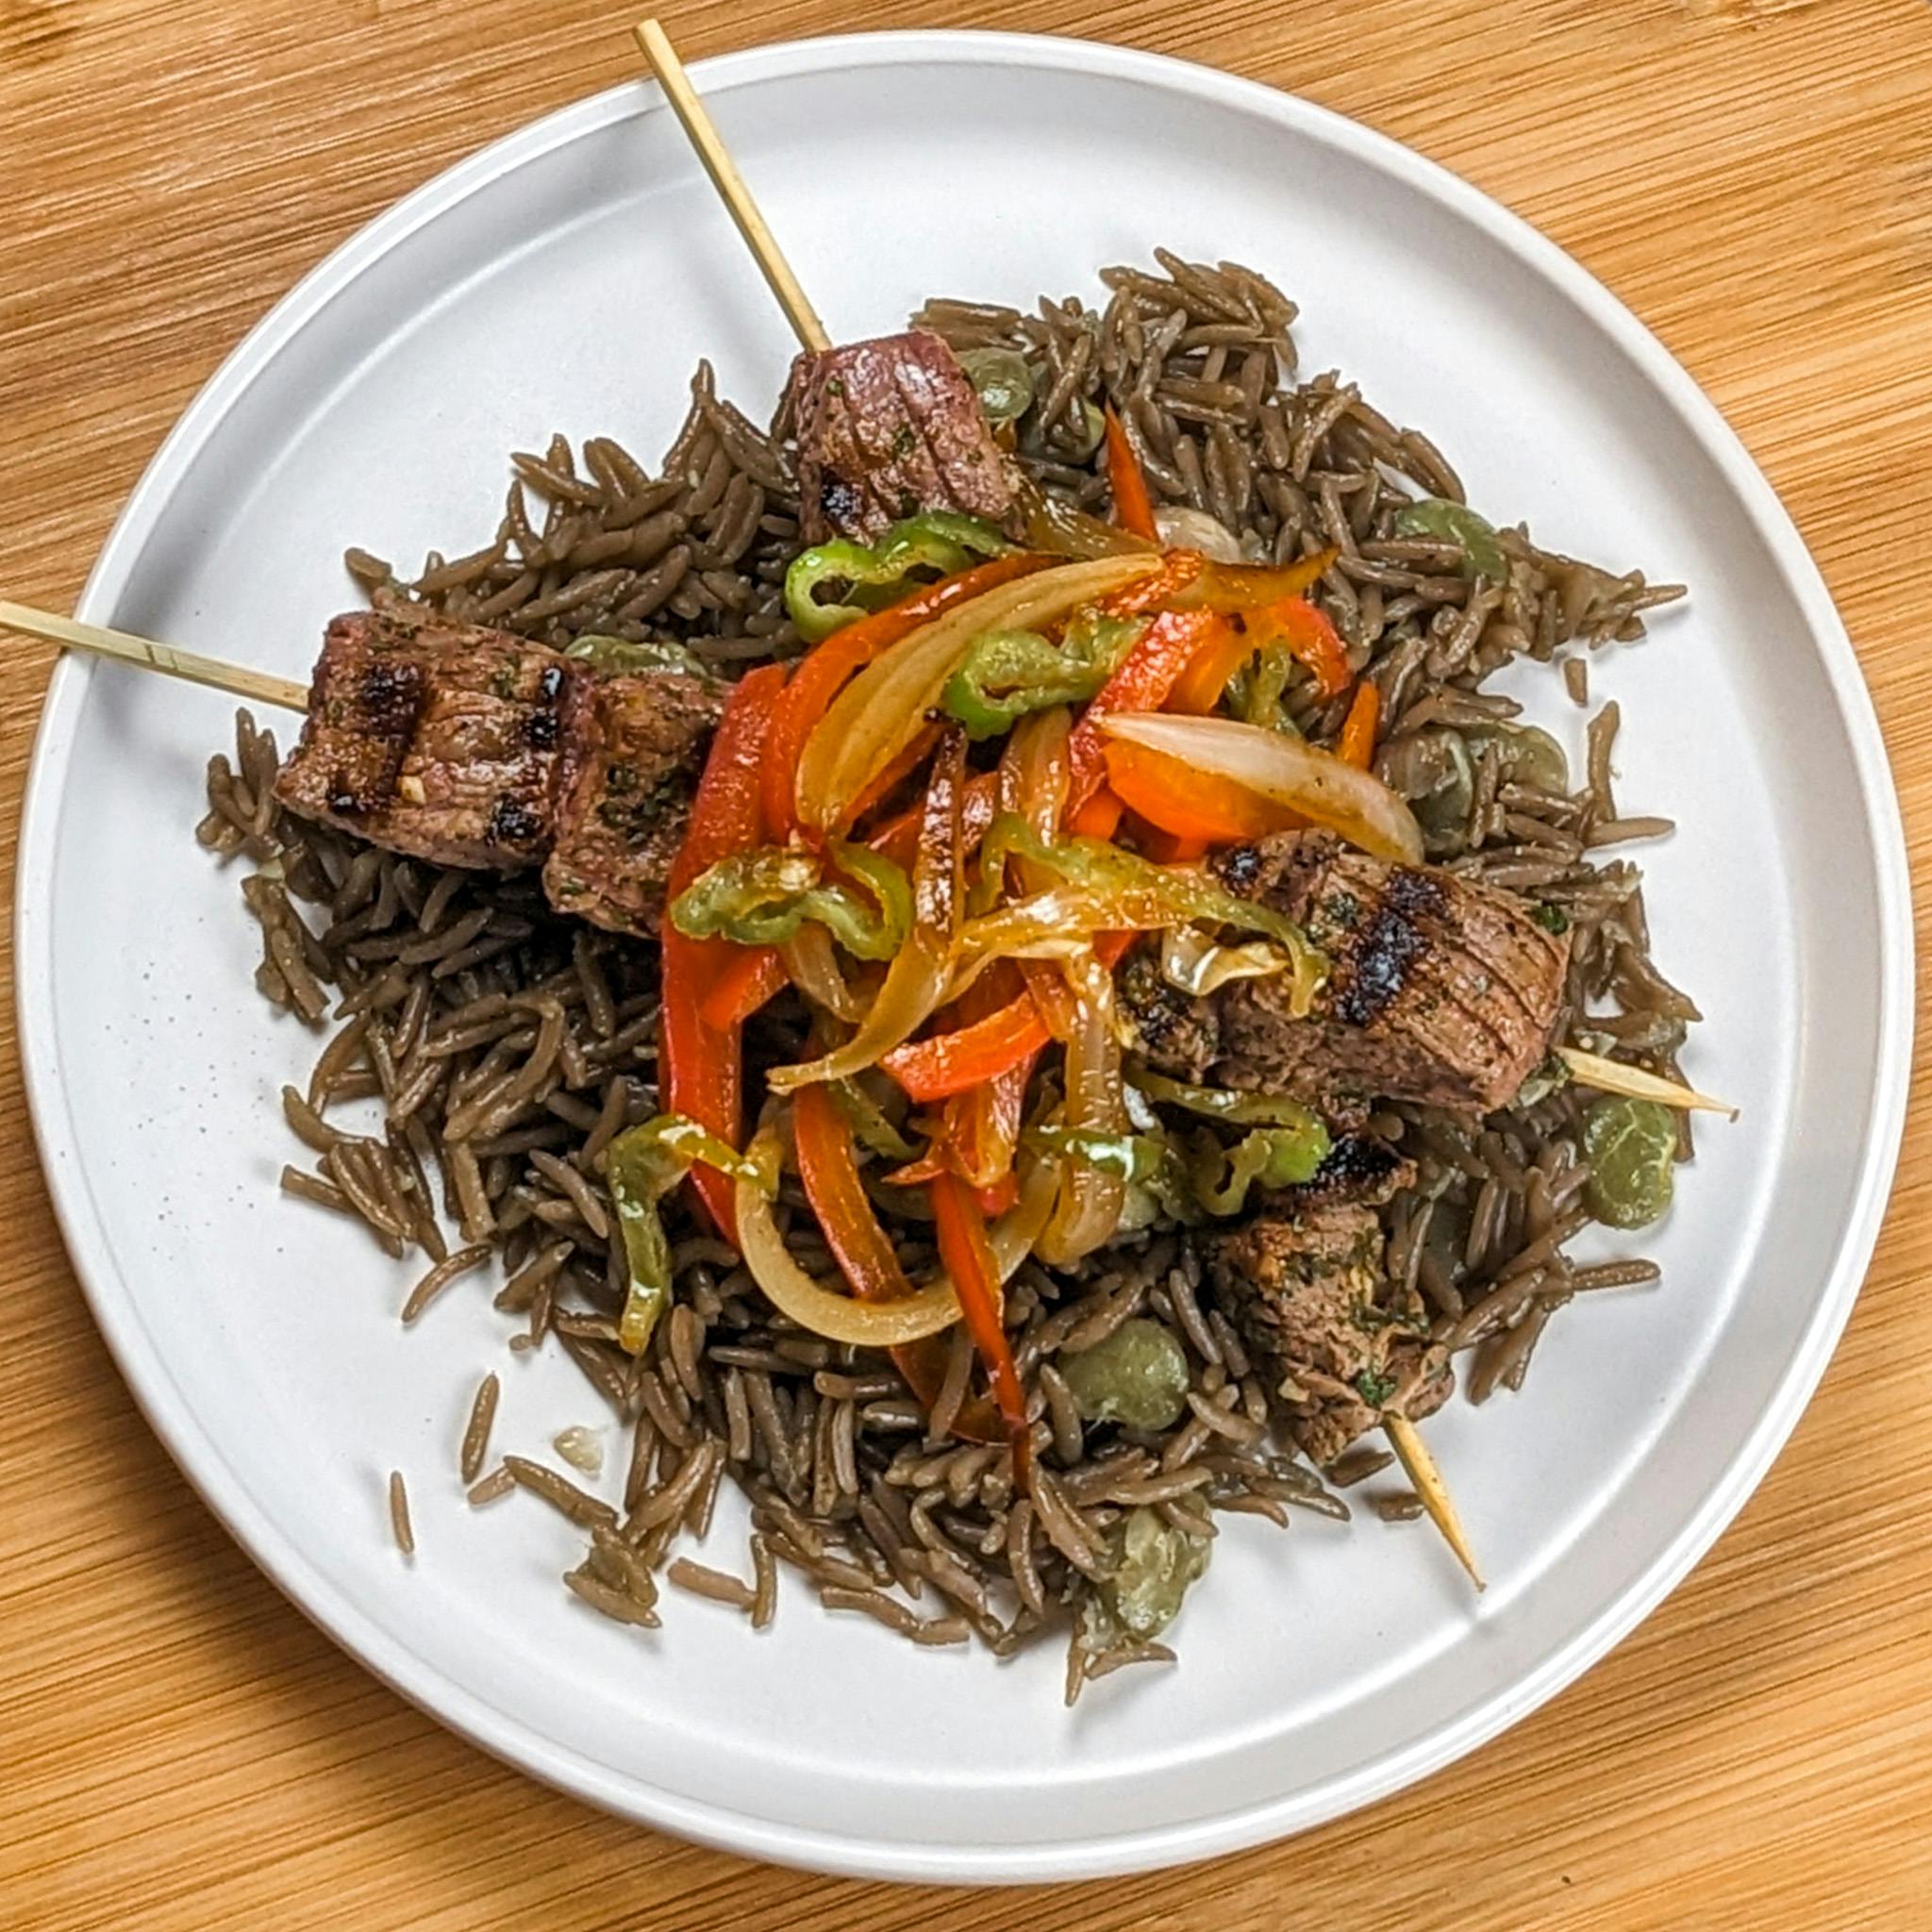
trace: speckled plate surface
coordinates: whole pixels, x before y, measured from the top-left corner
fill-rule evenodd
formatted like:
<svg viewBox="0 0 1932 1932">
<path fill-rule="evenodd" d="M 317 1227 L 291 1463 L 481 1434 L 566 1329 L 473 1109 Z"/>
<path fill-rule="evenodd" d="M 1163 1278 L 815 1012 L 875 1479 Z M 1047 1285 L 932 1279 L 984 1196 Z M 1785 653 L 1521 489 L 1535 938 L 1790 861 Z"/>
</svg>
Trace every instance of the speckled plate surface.
<svg viewBox="0 0 1932 1932">
<path fill-rule="evenodd" d="M 16 888 L 21 1026 L 41 1146 L 70 1246 L 100 1323 L 153 1424 L 224 1522 L 293 1599 L 373 1670 L 483 1746 L 597 1805 L 744 1853 L 841 1871 L 929 1879 L 1040 1880 L 1175 1862 L 1291 1832 L 1391 1791 L 1483 1741 L 1577 1675 L 1652 1607 L 1727 1523 L 1788 1434 L 1827 1357 L 1868 1262 L 1901 1128 L 1911 1008 L 1907 883 L 1895 803 L 1866 691 L 1817 572 L 1770 490 L 1707 401 L 1638 323 L 1574 263 L 1497 206 L 1397 145 L 1304 103 L 1218 73 L 1096 45 L 997 36 L 908 34 L 774 46 L 707 63 L 699 81 L 824 314 L 851 334 L 892 326 L 928 291 L 1009 300 L 1093 287 L 1094 268 L 1165 244 L 1262 266 L 1300 300 L 1305 362 L 1343 368 L 1385 411 L 1430 431 L 1485 506 L 1561 549 L 1691 582 L 1692 603 L 1596 669 L 1626 711 L 1620 795 L 1684 827 L 1647 857 L 1657 957 L 1705 1005 L 1690 1073 L 1745 1108 L 1737 1127 L 1713 1129 L 1654 1238 L 1666 1286 L 1566 1310 L 1523 1394 L 1429 1424 L 1493 1584 L 1477 1602 L 1426 1528 L 1231 1522 L 1177 1631 L 1178 1669 L 1124 1674 L 1065 1713 L 1058 1657 L 924 1653 L 791 1591 L 763 1637 L 722 1607 L 680 1600 L 650 1636 L 603 1624 L 558 1588 L 575 1538 L 541 1508 L 464 1509 L 453 1452 L 478 1368 L 505 1369 L 500 1446 L 529 1449 L 595 1408 L 567 1362 L 508 1357 L 485 1295 L 452 1294 L 407 1336 L 394 1318 L 408 1278 L 348 1227 L 276 1194 L 289 1143 L 273 1101 L 313 1045 L 252 992 L 252 923 L 192 837 L 205 759 L 229 728 L 222 700 L 116 669 L 67 661 L 55 676 L 33 771 Z M 509 448 L 604 430 L 646 452 L 668 440 L 699 354 L 756 412 L 776 390 L 791 343 L 655 90 L 639 84 L 592 98 L 500 142 L 402 202 L 308 277 L 247 340 L 185 416 L 127 507 L 90 582 L 81 614 L 297 675 L 350 589 L 338 558 L 348 541 L 403 557 L 492 523 Z M 395 1465 L 410 1476 L 421 1556 L 407 1566 L 387 1539 L 381 1479 Z M 721 1513 L 719 1560 L 739 1562 L 738 1518 Z M 1549 695 L 1545 719 L 1575 743 L 1578 716 Z"/>
</svg>

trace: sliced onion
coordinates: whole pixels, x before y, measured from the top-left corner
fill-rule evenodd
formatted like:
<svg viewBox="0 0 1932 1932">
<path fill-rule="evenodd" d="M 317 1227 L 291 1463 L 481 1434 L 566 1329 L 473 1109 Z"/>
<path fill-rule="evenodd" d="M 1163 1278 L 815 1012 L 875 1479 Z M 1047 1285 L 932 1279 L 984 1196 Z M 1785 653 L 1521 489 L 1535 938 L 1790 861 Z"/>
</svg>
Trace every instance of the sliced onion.
<svg viewBox="0 0 1932 1932">
<path fill-rule="evenodd" d="M 770 1198 L 752 1181 L 737 1183 L 738 1245 L 759 1288 L 775 1307 L 808 1331 L 841 1343 L 882 1348 L 910 1342 L 948 1328 L 960 1318 L 959 1302 L 951 1282 L 942 1275 L 903 1299 L 868 1303 L 821 1286 L 792 1257 L 775 1222 Z M 774 1162 L 778 1157 L 778 1135 L 768 1124 L 755 1139 L 750 1151 L 755 1158 Z"/>
<path fill-rule="evenodd" d="M 1103 732 L 1183 760 L 1200 772 L 1225 778 L 1336 832 L 1371 855 L 1403 863 L 1421 863 L 1424 848 L 1420 829 L 1407 804 L 1375 776 L 1289 735 L 1226 719 L 1119 711 L 1098 720 Z"/>
<path fill-rule="evenodd" d="M 917 932 L 892 959 L 884 980 L 857 1031 L 841 1045 L 813 1061 L 773 1068 L 767 1075 L 767 1084 L 774 1092 L 785 1093 L 810 1083 L 855 1075 L 904 1042 L 936 1010 L 949 991 L 949 945 L 943 937 Z"/>
<path fill-rule="evenodd" d="M 958 1294 L 943 1272 L 906 1298 L 869 1303 L 822 1286 L 791 1256 L 774 1217 L 772 1200 L 756 1182 L 740 1181 L 736 1195 L 740 1249 L 759 1288 L 775 1307 L 807 1330 L 837 1342 L 887 1349 L 944 1331 L 961 1319 Z M 1055 1174 L 1050 1162 L 1022 1164 L 1019 1202 L 989 1230 L 989 1241 L 1002 1281 L 1008 1280 L 1029 1255 L 1053 1205 Z M 773 1169 L 781 1156 L 776 1125 L 767 1122 L 755 1138 L 749 1153 L 762 1166 Z"/>
<path fill-rule="evenodd" d="M 1217 561 L 1229 564 L 1242 564 L 1252 561 L 1243 552 L 1239 540 L 1227 526 L 1206 511 L 1188 507 L 1164 506 L 1155 511 L 1156 527 L 1164 547 L 1191 549 Z"/>
<path fill-rule="evenodd" d="M 1046 493 L 1033 479 L 1022 476 L 1015 491 L 1015 508 L 1021 519 L 1024 542 L 1036 550 L 1076 558 L 1133 553 L 1151 556 L 1156 545 Z"/>
<path fill-rule="evenodd" d="M 1170 929 L 1162 938 L 1160 974 L 1170 984 L 1195 996 L 1205 996 L 1236 980 L 1275 976 L 1292 968 L 1294 961 L 1279 947 L 1264 940 L 1231 945 L 1216 942 L 1195 928 Z"/>
<path fill-rule="evenodd" d="M 989 630 L 1039 628 L 1159 567 L 1158 553 L 1107 557 L 1053 567 L 996 587 L 906 636 L 847 683 L 808 740 L 800 759 L 796 794 L 799 818 L 809 825 L 835 826 L 868 785 L 912 743 L 963 655 L 976 638 Z"/>
<path fill-rule="evenodd" d="M 1065 1048 L 1062 1125 L 1084 1133 L 1112 1138 L 1125 1131 L 1126 1120 L 1121 1043 L 1116 1030 L 1112 976 L 1090 951 L 1065 967 L 1074 1005 L 1074 1028 Z M 1117 1231 L 1125 1204 L 1126 1180 L 1094 1162 L 1070 1157 L 1061 1163 L 1058 1200 L 1038 1242 L 1041 1257 L 1053 1267 L 1067 1267 L 1106 1243 Z"/>
<path fill-rule="evenodd" d="M 796 935 L 779 947 L 781 960 L 790 978 L 807 997 L 845 1023 L 855 1024 L 863 1017 L 863 1007 L 847 985 L 837 959 L 828 929 L 808 920 L 801 924 Z"/>
</svg>

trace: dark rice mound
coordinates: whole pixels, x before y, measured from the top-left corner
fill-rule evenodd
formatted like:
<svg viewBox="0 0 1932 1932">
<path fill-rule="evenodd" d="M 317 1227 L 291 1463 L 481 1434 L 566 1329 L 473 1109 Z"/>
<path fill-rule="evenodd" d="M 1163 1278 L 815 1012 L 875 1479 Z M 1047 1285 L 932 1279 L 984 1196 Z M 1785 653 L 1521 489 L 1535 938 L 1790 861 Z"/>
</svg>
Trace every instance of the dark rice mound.
<svg viewBox="0 0 1932 1932">
<path fill-rule="evenodd" d="M 283 1174 L 288 1191 L 362 1220 L 392 1257 L 416 1248 L 433 1272 L 416 1307 L 488 1252 L 501 1263 L 512 1347 L 562 1346 L 632 1435 L 620 1507 L 528 1463 L 509 1472 L 584 1524 L 592 1541 L 571 1589 L 609 1616 L 655 1624 L 658 1573 L 681 1535 L 705 1532 L 724 1475 L 750 1499 L 756 1586 L 732 1590 L 691 1568 L 680 1579 L 769 1619 L 773 1559 L 801 1572 L 830 1607 L 861 1610 L 924 1642 L 948 1643 L 969 1627 L 1000 1655 L 1071 1621 L 1069 1691 L 1124 1663 L 1169 1657 L 1161 1644 L 1081 1642 L 1079 1618 L 1124 1511 L 1143 1506 L 1207 1540 L 1217 1513 L 1348 1515 L 1346 1505 L 1281 1444 L 1269 1391 L 1207 1292 L 1184 1233 L 1142 1228 L 1067 1273 L 1026 1263 L 1008 1292 L 1007 1321 L 1039 1427 L 1041 1480 L 1016 1501 L 1006 1451 L 938 1440 L 888 1359 L 801 1333 L 771 1308 L 733 1253 L 666 1203 L 677 1270 L 677 1305 L 641 1360 L 616 1346 L 623 1265 L 605 1209 L 598 1157 L 614 1132 L 657 1112 L 655 952 L 553 915 L 534 879 L 437 869 L 284 816 L 272 797 L 275 742 L 242 714 L 235 759 L 211 759 L 203 844 L 254 862 L 242 891 L 264 933 L 259 991 L 328 1036 L 307 1091 L 284 1093 L 289 1124 L 314 1158 Z M 1253 557 L 1289 559 L 1332 542 L 1341 554 L 1315 592 L 1384 696 L 1383 776 L 1424 801 L 1432 858 L 1528 899 L 1575 933 L 1562 1039 L 1672 1075 L 1696 1008 L 1651 964 L 1640 873 L 1598 848 L 1664 823 L 1621 819 L 1609 788 L 1614 704 L 1591 720 L 1588 770 L 1574 787 L 1507 758 L 1493 730 L 1521 708 L 1481 685 L 1513 658 L 1551 662 L 1642 635 L 1644 610 L 1680 593 L 1541 550 L 1521 528 L 1500 532 L 1510 581 L 1473 593 L 1455 547 L 1393 535 L 1395 514 L 1417 491 L 1461 499 L 1460 482 L 1425 438 L 1390 424 L 1333 374 L 1297 382 L 1288 298 L 1245 267 L 1192 265 L 1161 252 L 1161 272 L 1107 270 L 1107 307 L 1043 300 L 1036 312 L 935 300 L 917 318 L 962 348 L 1002 343 L 1029 358 L 1040 400 L 1021 426 L 1020 460 L 1050 491 L 1105 513 L 1091 406 L 1109 399 L 1129 425 L 1159 504 L 1213 515 Z M 701 367 L 687 421 L 655 477 L 608 439 L 518 457 L 504 520 L 488 544 L 403 580 L 361 551 L 349 567 L 378 602 L 403 598 L 558 645 L 582 633 L 676 636 L 725 672 L 798 650 L 779 595 L 799 526 L 786 448 L 716 396 Z M 1387 1208 L 1389 1301 L 1421 1291 L 1440 1337 L 1471 1353 L 1470 1399 L 1521 1384 L 1549 1318 L 1579 1291 L 1655 1279 L 1650 1262 L 1574 1267 L 1562 1247 L 1587 1222 L 1577 1096 L 1560 1087 L 1474 1125 L 1416 1107 L 1384 1109 L 1374 1125 L 1418 1161 L 1418 1182 Z M 1140 1313 L 1166 1323 L 1187 1352 L 1192 1382 L 1183 1421 L 1156 1435 L 1078 1423 L 1054 1364 Z M 802 1012 L 781 998 L 747 1032 L 754 1064 L 801 1057 Z M 797 1257 L 821 1276 L 836 1272 L 800 1197 L 782 1200 Z M 1309 737 L 1329 740 L 1341 720 L 1302 689 L 1289 704 Z M 931 1258 L 917 1221 L 896 1224 L 914 1277 Z M 379 1130 L 349 1131 L 337 1110 L 380 1097 Z"/>
</svg>

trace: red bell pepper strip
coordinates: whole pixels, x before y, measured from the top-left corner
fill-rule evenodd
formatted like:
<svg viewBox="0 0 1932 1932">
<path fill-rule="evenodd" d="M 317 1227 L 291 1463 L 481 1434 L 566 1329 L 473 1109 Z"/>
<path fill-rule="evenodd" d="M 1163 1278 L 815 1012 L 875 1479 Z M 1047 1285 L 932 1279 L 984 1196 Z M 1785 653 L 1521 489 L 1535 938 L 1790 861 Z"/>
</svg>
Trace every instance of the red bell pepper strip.
<svg viewBox="0 0 1932 1932">
<path fill-rule="evenodd" d="M 667 916 L 661 929 L 660 1085 L 665 1109 L 686 1115 L 736 1147 L 741 1137 L 742 1076 L 739 1029 L 707 1024 L 700 1008 L 707 992 L 739 949 L 722 940 L 694 940 L 679 932 Z M 784 683 L 783 667 L 768 664 L 748 674 L 735 688 L 714 738 L 692 804 L 686 835 L 671 868 L 667 891 L 672 901 L 714 862 L 757 843 L 759 832 L 759 774 L 775 699 Z M 734 1182 L 716 1169 L 700 1164 L 692 1168 L 690 1179 L 722 1234 L 736 1241 Z"/>
<path fill-rule="evenodd" d="M 1210 639 L 1219 638 L 1227 621 L 1213 611 L 1159 613 L 1090 703 L 1069 738 L 1067 751 L 1069 780 L 1068 804 L 1071 818 L 1105 782 L 1104 736 L 1098 721 L 1111 712 L 1154 710 L 1163 704 L 1193 658 Z"/>
<path fill-rule="evenodd" d="M 775 946 L 735 947 L 736 956 L 718 976 L 701 1002 L 700 1012 L 707 1026 L 722 1031 L 744 1023 L 787 984 L 787 974 Z"/>
<path fill-rule="evenodd" d="M 1337 756 L 1343 761 L 1367 771 L 1373 762 L 1380 710 L 1380 693 L 1377 685 L 1365 678 L 1358 686 L 1343 723 L 1337 746 Z"/>
<path fill-rule="evenodd" d="M 1018 1176 L 1009 1169 L 995 1183 L 973 1188 L 974 1197 L 981 1211 L 989 1220 L 996 1218 L 1011 1209 L 1017 1203 L 1019 1196 Z"/>
<path fill-rule="evenodd" d="M 991 1080 L 1042 1050 L 1051 1037 L 1030 993 L 1024 992 L 984 1018 L 949 1032 L 902 1045 L 884 1056 L 880 1063 L 914 1101 L 924 1104 L 966 1091 L 984 1081 Z"/>
<path fill-rule="evenodd" d="M 857 1297 L 864 1302 L 889 1301 L 912 1293 L 912 1289 L 890 1240 L 878 1221 L 859 1177 L 851 1127 L 827 1085 L 816 1084 L 801 1088 L 794 1097 L 792 1122 L 795 1153 L 800 1178 L 827 1245 Z"/>
<path fill-rule="evenodd" d="M 1109 405 L 1105 411 L 1107 466 L 1113 505 L 1113 523 L 1133 535 L 1158 541 L 1159 538 L 1146 479 L 1119 416 Z"/>
<path fill-rule="evenodd" d="M 1024 1395 L 1002 1320 L 1002 1285 L 989 1244 L 984 1218 L 969 1186 L 956 1174 L 941 1174 L 929 1184 L 939 1252 L 958 1296 L 963 1318 L 986 1370 L 998 1411 L 1007 1427 L 1013 1454 L 1015 1488 L 1024 1491 L 1030 1481 L 1031 1443 Z"/>
<path fill-rule="evenodd" d="M 855 621 L 833 633 L 799 662 L 774 711 L 770 740 L 770 755 L 760 777 L 760 806 L 767 839 L 781 842 L 796 829 L 795 780 L 805 743 L 848 677 L 913 630 L 972 597 L 1054 562 L 1054 558 L 1026 552 L 1000 557 L 926 587 L 885 609 Z"/>
<path fill-rule="evenodd" d="M 793 1106 L 794 1151 L 807 1197 L 828 1246 L 858 1300 L 889 1302 L 912 1291 L 890 1239 L 877 1219 L 860 1178 L 850 1127 L 826 1087 L 819 1083 L 800 1090 Z M 890 1355 L 917 1398 L 930 1411 L 945 1376 L 947 1347 L 940 1337 L 892 1348 Z M 977 1443 L 999 1441 L 1002 1431 L 996 1414 L 983 1397 L 963 1403 L 953 1424 L 953 1434 Z"/>
<path fill-rule="evenodd" d="M 994 1201 L 1006 1184 L 1014 1182 L 1013 1166 L 1024 1115 L 1026 1091 L 1039 1050 L 1035 1050 L 997 1075 L 948 1099 L 944 1107 L 943 1138 L 954 1166 L 979 1192 L 982 1208 L 991 1215 L 1005 1211 L 1010 1201 Z M 1028 988 L 1013 961 L 998 961 L 967 990 L 957 1004 L 959 1019 L 970 1024 L 997 1010 Z"/>
</svg>

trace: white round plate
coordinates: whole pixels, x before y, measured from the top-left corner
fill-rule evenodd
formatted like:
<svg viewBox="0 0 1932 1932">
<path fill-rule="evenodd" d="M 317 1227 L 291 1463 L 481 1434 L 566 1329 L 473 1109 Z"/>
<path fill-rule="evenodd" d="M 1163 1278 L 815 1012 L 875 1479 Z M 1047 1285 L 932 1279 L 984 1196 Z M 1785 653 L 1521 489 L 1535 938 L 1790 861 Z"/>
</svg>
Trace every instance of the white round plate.
<svg viewBox="0 0 1932 1932">
<path fill-rule="evenodd" d="M 567 1362 L 508 1357 L 484 1293 L 454 1292 L 407 1335 L 394 1318 L 408 1274 L 331 1217 L 279 1196 L 278 1086 L 307 1071 L 312 1041 L 256 998 L 252 922 L 192 837 L 206 756 L 227 738 L 228 707 L 210 694 L 71 658 L 56 674 L 34 765 L 16 887 L 22 1033 L 41 1147 L 71 1250 L 100 1323 L 152 1424 L 230 1530 L 293 1599 L 375 1672 L 487 1749 L 600 1806 L 741 1853 L 841 1872 L 932 1880 L 1048 1880 L 1178 1862 L 1290 1833 L 1390 1792 L 1479 1744 L 1576 1676 L 1652 1608 L 1726 1524 L 1786 1437 L 1825 1362 L 1869 1260 L 1900 1132 L 1910 1020 L 1908 901 L 1902 837 L 1879 736 L 1846 639 L 1792 525 L 1716 411 L 1630 314 L 1557 250 L 1478 193 L 1387 140 L 1265 87 L 1149 56 L 1070 42 L 940 32 L 776 45 L 705 63 L 704 91 L 823 313 L 851 333 L 892 328 L 927 291 L 1005 300 L 1095 289 L 1096 267 L 1166 246 L 1259 265 L 1301 302 L 1304 366 L 1342 368 L 1386 413 L 1426 428 L 1460 468 L 1475 503 L 1561 550 L 1691 583 L 1690 605 L 1596 663 L 1596 692 L 1623 703 L 1622 799 L 1683 822 L 1647 858 L 1657 958 L 1705 1003 L 1690 1072 L 1743 1107 L 1738 1125 L 1707 1124 L 1669 1222 L 1635 1244 L 1665 1264 L 1660 1290 L 1588 1299 L 1556 1323 L 1523 1395 L 1445 1411 L 1428 1428 L 1491 1580 L 1477 1601 L 1427 1527 L 1229 1522 L 1177 1633 L 1179 1668 L 1124 1674 L 1064 1711 L 1057 1646 L 1010 1662 L 924 1651 L 789 1589 L 771 1632 L 683 1598 L 650 1636 L 603 1624 L 559 1588 L 578 1538 L 539 1506 L 466 1510 L 453 1467 L 463 1410 L 483 1364 L 506 1374 L 498 1446 L 531 1451 L 598 1408 Z M 656 90 L 634 84 L 581 103 L 491 147 L 402 202 L 315 272 L 255 331 L 189 410 L 128 505 L 88 586 L 82 615 L 296 675 L 306 672 L 325 617 L 354 600 L 339 555 L 352 541 L 401 558 L 494 526 L 509 449 L 605 431 L 651 455 L 670 439 L 697 357 L 757 414 L 777 391 L 792 344 Z M 392 1465 L 409 1476 L 421 1554 L 405 1564 L 387 1537 L 382 1479 Z M 737 1519 L 724 1516 L 717 1559 L 742 1566 Z M 1550 718 L 1576 744 L 1579 716 L 1543 692 Z"/>
</svg>

